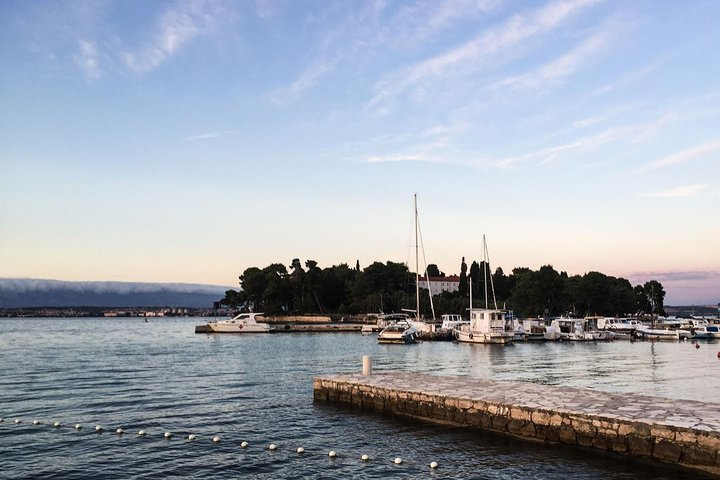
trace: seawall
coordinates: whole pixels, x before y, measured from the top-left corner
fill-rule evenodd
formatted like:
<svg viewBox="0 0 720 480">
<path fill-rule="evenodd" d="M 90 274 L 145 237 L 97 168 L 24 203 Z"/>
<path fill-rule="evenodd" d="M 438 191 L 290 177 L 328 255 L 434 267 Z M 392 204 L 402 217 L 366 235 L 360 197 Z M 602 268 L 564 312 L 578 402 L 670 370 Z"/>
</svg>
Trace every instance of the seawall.
<svg viewBox="0 0 720 480">
<path fill-rule="evenodd" d="M 315 378 L 313 388 L 315 401 L 344 405 L 363 410 L 411 417 L 507 434 L 533 441 L 574 445 L 656 460 L 720 476 L 720 405 L 696 401 L 676 400 L 629 394 L 616 394 L 584 389 L 516 382 L 494 381 L 464 377 L 438 376 L 407 372 L 385 372 L 366 375 L 356 374 Z"/>
</svg>

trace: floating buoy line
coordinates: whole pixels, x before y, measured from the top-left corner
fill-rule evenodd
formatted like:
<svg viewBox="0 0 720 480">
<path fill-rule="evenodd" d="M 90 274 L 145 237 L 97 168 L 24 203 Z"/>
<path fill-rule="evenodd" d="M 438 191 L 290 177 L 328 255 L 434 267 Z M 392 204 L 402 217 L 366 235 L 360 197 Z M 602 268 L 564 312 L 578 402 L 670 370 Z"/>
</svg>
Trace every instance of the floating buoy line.
<svg viewBox="0 0 720 480">
<path fill-rule="evenodd" d="M 81 433 L 84 426 L 80 423 L 65 427 L 60 421 L 55 421 L 49 424 L 53 429 L 58 430 L 62 428 L 71 429 Z M 217 444 L 221 443 L 221 438 L 218 434 L 214 436 L 201 436 L 200 438 L 210 438 L 211 442 Z M 170 431 L 165 431 L 161 435 L 165 441 L 169 441 L 174 437 L 174 433 Z M 189 442 L 193 442 L 199 438 L 196 434 L 187 434 L 182 437 Z M 271 443 L 264 448 L 271 452 L 275 452 L 279 450 L 278 444 Z M 333 460 L 341 456 L 334 450 L 329 450 L 327 454 L 329 458 Z M 399 466 L 405 463 L 401 457 L 396 457 L 389 462 Z M 360 461 L 364 463 L 371 461 L 371 457 L 365 453 L 358 457 Z M 250 443 L 244 440 L 236 444 L 242 449 L 246 449 L 250 447 Z M 96 424 L 93 430 L 97 433 L 103 433 L 106 429 L 100 424 Z M 137 437 L 147 437 L 152 436 L 145 430 L 142 429 L 137 432 Z M 126 432 L 122 427 L 118 427 L 114 431 L 117 435 L 122 437 Z M 41 420 L 36 419 L 31 422 L 33 426 L 37 427 L 45 425 Z M 298 454 L 306 454 L 306 450 L 302 447 L 298 447 L 293 450 Z M 432 469 L 437 469 L 439 464 L 435 461 L 431 461 L 428 466 Z M 24 423 L 23 419 L 19 418 L 15 418 L 12 423 L 19 425 Z M 0 424 L 5 423 L 5 419 L 0 416 Z M 720 351 L 718 355 L 720 358 Z"/>
</svg>

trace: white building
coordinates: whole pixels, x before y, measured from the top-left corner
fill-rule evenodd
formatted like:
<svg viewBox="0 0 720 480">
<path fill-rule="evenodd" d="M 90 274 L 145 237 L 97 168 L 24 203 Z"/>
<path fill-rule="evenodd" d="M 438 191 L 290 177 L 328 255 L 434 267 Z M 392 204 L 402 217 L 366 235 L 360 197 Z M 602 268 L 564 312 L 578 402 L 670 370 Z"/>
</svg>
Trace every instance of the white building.
<svg viewBox="0 0 720 480">
<path fill-rule="evenodd" d="M 439 294 L 445 292 L 455 292 L 459 291 L 460 277 L 456 275 L 450 275 L 452 276 L 440 277 L 429 277 L 430 288 L 433 295 Z M 428 277 L 419 277 L 419 284 L 420 288 L 427 289 L 428 287 Z"/>
</svg>

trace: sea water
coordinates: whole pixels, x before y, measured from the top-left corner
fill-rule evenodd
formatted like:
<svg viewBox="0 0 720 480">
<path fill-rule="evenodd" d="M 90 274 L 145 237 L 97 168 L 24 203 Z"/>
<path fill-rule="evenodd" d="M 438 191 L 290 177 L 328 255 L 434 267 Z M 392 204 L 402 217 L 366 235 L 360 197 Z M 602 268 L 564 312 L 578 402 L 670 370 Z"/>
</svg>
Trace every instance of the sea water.
<svg viewBox="0 0 720 480">
<path fill-rule="evenodd" d="M 378 345 L 375 336 L 346 333 L 227 335 L 194 334 L 194 326 L 207 320 L 195 318 L 143 318 L 33 319 L 0 319 L 0 478 L 366 478 L 473 478 L 484 479 L 553 478 L 594 479 L 698 478 L 698 475 L 621 456 L 563 446 L 545 446 L 472 430 L 366 413 L 312 402 L 312 380 L 314 376 L 360 371 L 362 355 L 372 355 L 374 370 L 407 370 L 437 374 L 521 381 L 714 402 L 720 390 L 720 343 L 657 343 L 643 342 L 579 343 L 520 343 L 510 346 L 467 345 L 448 342 L 425 342 L 414 345 Z M 392 462 L 397 456 L 404 460 L 399 466 Z M 434 460 L 440 468 L 428 468 Z"/>
</svg>

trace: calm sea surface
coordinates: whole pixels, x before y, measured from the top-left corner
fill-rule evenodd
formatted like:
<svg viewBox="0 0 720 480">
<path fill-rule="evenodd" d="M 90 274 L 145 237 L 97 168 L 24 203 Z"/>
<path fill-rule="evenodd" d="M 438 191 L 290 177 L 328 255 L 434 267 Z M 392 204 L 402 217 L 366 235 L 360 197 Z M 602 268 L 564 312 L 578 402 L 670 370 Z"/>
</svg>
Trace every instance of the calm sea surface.
<svg viewBox="0 0 720 480">
<path fill-rule="evenodd" d="M 205 323 L 204 318 L 170 319 L 136 319 L 0 319 L 0 478 L 361 478 L 596 479 L 699 478 L 695 475 L 639 463 L 628 458 L 562 447 L 537 445 L 487 434 L 369 414 L 312 403 L 312 378 L 317 375 L 361 371 L 361 356 L 372 355 L 374 370 L 405 370 L 532 382 L 716 402 L 720 393 L 720 343 L 659 343 L 644 342 L 521 344 L 507 347 L 427 342 L 410 346 L 378 345 L 375 337 L 356 334 L 195 335 L 193 325 Z M 441 467 L 431 472 L 428 463 L 437 461 Z M 394 457 L 403 457 L 403 465 L 393 465 Z M 279 447 L 274 453 L 266 449 L 272 442 Z M 362 454 L 370 455 L 370 462 L 359 461 Z M 163 435 L 166 430 L 175 434 L 168 441 Z M 337 451 L 337 459 L 327 457 L 330 450 Z M 105 428 L 101 434 L 94 431 L 97 424 Z M 54 421 L 63 422 L 60 428 L 51 427 Z M 188 433 L 198 437 L 188 442 Z"/>
</svg>

